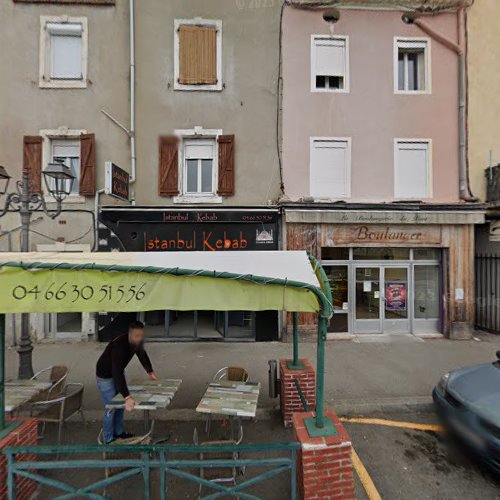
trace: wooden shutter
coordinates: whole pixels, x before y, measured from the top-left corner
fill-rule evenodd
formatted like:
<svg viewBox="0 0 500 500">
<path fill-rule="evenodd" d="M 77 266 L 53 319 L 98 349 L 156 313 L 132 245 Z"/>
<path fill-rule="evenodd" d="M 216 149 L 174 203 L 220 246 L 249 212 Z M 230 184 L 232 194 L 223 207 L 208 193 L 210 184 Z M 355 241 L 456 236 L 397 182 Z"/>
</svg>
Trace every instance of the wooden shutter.
<svg viewBox="0 0 500 500">
<path fill-rule="evenodd" d="M 218 184 L 218 195 L 229 196 L 234 195 L 235 183 L 234 171 L 235 161 L 235 154 L 234 147 L 235 135 L 223 135 L 218 137 L 219 159 Z"/>
<path fill-rule="evenodd" d="M 208 26 L 184 25 L 179 26 L 179 76 L 178 83 L 186 85 L 213 85 L 217 84 L 217 28 Z"/>
<path fill-rule="evenodd" d="M 179 194 L 178 181 L 178 172 L 179 168 L 178 161 L 178 150 L 179 138 L 176 136 L 161 136 L 159 140 L 159 165 L 158 180 L 159 196 L 174 196 Z"/>
<path fill-rule="evenodd" d="M 80 137 L 80 167 L 79 194 L 82 196 L 95 196 L 96 188 L 96 159 L 95 134 L 82 134 Z"/>
<path fill-rule="evenodd" d="M 41 136 L 24 136 L 23 141 L 23 170 L 27 172 L 29 177 L 31 190 L 36 193 L 40 193 L 42 190 L 42 146 L 43 140 Z"/>
</svg>

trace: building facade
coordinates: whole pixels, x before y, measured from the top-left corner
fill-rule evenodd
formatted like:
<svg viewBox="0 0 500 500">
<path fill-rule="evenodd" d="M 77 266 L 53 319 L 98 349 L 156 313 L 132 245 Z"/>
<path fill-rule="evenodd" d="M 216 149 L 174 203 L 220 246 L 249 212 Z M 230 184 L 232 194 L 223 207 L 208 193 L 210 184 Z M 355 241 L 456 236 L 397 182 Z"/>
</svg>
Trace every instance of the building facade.
<svg viewBox="0 0 500 500">
<path fill-rule="evenodd" d="M 277 141 L 279 5 L 258 6 L 248 1 L 223 3 L 192 0 L 133 2 L 122 0 L 8 0 L 0 6 L 0 43 L 3 48 L 16 41 L 16 51 L 1 51 L 1 66 L 11 68 L 0 76 L 1 96 L 0 164 L 6 165 L 11 175 L 19 179 L 23 165 L 28 170 L 35 186 L 41 185 L 42 171 L 50 161 L 61 160 L 73 168 L 77 179 L 72 192 L 64 204 L 64 212 L 55 222 L 35 213 L 31 237 L 31 251 L 112 251 L 121 250 L 155 251 L 202 250 L 209 251 L 274 249 L 280 246 L 279 219 L 275 206 L 280 190 Z M 272 318 L 272 329 L 262 319 L 248 313 L 199 316 L 195 311 L 189 316 L 161 311 L 143 318 L 155 329 L 154 337 L 171 338 L 171 324 L 183 323 L 189 331 L 187 337 L 231 338 L 238 335 L 253 340 L 278 338 L 278 316 Z M 103 329 L 102 339 L 119 326 L 120 319 L 102 315 L 98 318 L 76 315 L 39 316 L 31 320 L 35 338 L 85 338 Z M 113 164 L 129 174 L 129 201 L 108 194 L 106 169 Z M 18 215 L 12 214 L 2 220 L 2 249 L 16 249 Z"/>
<path fill-rule="evenodd" d="M 469 100 L 469 168 L 472 192 L 482 201 L 487 203 L 486 223 L 476 226 L 476 327 L 500 334 L 500 142 L 498 135 L 500 104 L 496 98 L 500 91 L 500 79 L 494 61 L 498 60 L 500 35 L 495 25 L 494 18 L 500 11 L 500 4 L 492 0 L 475 1 L 468 12 L 468 62 Z"/>
<path fill-rule="evenodd" d="M 285 7 L 283 19 L 283 169 L 286 196 L 283 200 L 286 249 L 306 248 L 322 261 L 331 281 L 336 313 L 330 325 L 331 334 L 347 335 L 387 333 L 442 334 L 455 338 L 470 337 L 474 314 L 474 225 L 485 219 L 480 207 L 467 195 L 464 182 L 465 148 L 460 136 L 466 131 L 462 104 L 464 97 L 462 48 L 465 38 L 464 12 L 457 2 L 435 2 L 446 9 L 436 9 L 433 16 L 415 15 L 414 8 L 428 8 L 428 2 L 406 2 L 408 10 L 402 9 L 400 2 L 335 2 L 336 8 L 313 8 L 304 1 Z M 312 323 L 313 318 L 303 317 L 303 324 Z"/>
</svg>

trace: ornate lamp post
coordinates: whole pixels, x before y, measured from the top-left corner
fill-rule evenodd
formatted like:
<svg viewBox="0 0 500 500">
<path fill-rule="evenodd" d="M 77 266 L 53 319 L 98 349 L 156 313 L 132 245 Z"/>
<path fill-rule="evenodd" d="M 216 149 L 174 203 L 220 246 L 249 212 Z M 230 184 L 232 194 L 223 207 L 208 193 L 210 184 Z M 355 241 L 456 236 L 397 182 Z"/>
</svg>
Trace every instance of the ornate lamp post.
<svg viewBox="0 0 500 500">
<path fill-rule="evenodd" d="M 22 179 L 16 183 L 16 191 L 11 193 L 7 194 L 8 185 L 11 178 L 5 167 L 0 166 L 0 195 L 7 195 L 5 202 L 4 208 L 0 212 L 0 217 L 10 212 L 19 212 L 21 219 L 21 252 L 29 252 L 29 242 L 30 224 L 33 213 L 41 211 L 54 220 L 62 212 L 62 202 L 72 191 L 75 176 L 71 168 L 60 162 L 48 163 L 43 175 L 48 192 L 56 202 L 56 210 L 48 210 L 44 193 L 34 192 L 30 181 L 28 171 L 23 168 Z M 32 359 L 32 353 L 33 349 L 29 332 L 29 314 L 21 314 L 21 334 L 18 351 L 19 355 L 19 370 L 18 375 L 20 379 L 26 379 L 33 376 Z"/>
</svg>

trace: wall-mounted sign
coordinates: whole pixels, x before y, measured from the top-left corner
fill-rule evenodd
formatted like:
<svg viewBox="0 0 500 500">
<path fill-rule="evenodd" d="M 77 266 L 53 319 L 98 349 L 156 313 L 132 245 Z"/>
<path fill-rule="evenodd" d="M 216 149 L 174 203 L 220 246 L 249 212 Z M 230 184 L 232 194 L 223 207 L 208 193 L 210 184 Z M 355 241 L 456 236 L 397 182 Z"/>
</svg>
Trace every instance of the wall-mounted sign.
<svg viewBox="0 0 500 500">
<path fill-rule="evenodd" d="M 442 243 L 441 226 L 432 226 L 420 225 L 422 226 L 400 225 L 396 226 L 390 225 L 339 225 L 333 229 L 333 242 L 337 245 L 341 244 L 346 245 L 355 245 L 366 244 L 372 246 L 387 246 L 385 245 L 398 246 L 438 245 Z"/>
<path fill-rule="evenodd" d="M 130 251 L 203 251 L 252 250 L 277 250 L 279 245 L 278 232 L 279 213 L 275 211 L 237 211 L 215 210 L 192 210 L 160 211 L 133 209 L 135 210 L 102 210 L 100 221 L 118 238 L 123 249 Z"/>
<path fill-rule="evenodd" d="M 125 201 L 130 201 L 130 178 L 127 172 L 118 166 L 111 162 L 105 162 L 105 193 Z"/>
</svg>

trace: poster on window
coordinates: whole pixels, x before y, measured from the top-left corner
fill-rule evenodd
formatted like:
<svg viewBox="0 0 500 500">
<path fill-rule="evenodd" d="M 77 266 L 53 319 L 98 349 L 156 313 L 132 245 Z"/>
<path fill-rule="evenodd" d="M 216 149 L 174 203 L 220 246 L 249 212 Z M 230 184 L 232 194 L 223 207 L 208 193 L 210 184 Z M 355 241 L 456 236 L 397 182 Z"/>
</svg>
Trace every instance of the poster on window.
<svg viewBox="0 0 500 500">
<path fill-rule="evenodd" d="M 385 306 L 386 310 L 391 311 L 405 311 L 407 307 L 407 288 L 406 283 L 386 283 L 385 290 Z"/>
</svg>

